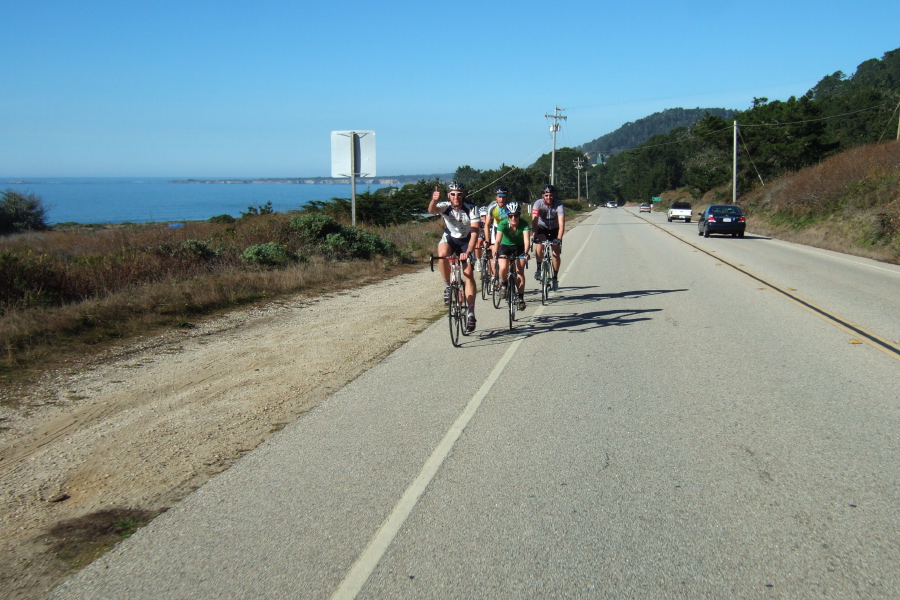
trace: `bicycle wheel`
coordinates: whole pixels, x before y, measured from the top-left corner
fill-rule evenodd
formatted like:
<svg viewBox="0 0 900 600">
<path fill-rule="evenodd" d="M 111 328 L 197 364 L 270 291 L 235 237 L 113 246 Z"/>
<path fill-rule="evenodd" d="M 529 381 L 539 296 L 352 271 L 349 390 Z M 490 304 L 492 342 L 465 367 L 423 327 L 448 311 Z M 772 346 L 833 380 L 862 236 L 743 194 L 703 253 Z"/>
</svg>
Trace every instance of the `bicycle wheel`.
<svg viewBox="0 0 900 600">
<path fill-rule="evenodd" d="M 457 300 L 458 296 L 458 284 L 454 282 L 450 287 L 450 301 L 448 311 L 448 318 L 451 342 L 455 347 L 459 345 L 460 326 L 459 305 Z"/>
<path fill-rule="evenodd" d="M 509 318 L 509 328 L 512 329 L 515 318 L 518 300 L 517 283 L 517 277 L 516 279 L 514 268 L 510 267 L 510 275 L 507 284 L 507 295 Z"/>
<path fill-rule="evenodd" d="M 491 276 L 490 271 L 486 264 L 485 264 L 483 269 L 481 273 L 481 296 L 483 300 L 486 300 L 489 294 L 491 294 L 492 289 L 491 284 L 492 279 Z"/>
<path fill-rule="evenodd" d="M 495 309 L 499 309 L 501 303 L 504 298 L 502 294 L 498 290 L 500 280 L 499 277 L 499 266 L 495 270 L 495 274 L 491 280 L 493 299 L 493 304 Z"/>
<path fill-rule="evenodd" d="M 546 261 L 542 268 L 540 285 L 541 291 L 541 299 L 542 305 L 546 305 L 549 297 L 549 290 L 552 285 L 551 274 L 550 272 L 552 268 L 549 263 L 549 261 Z"/>
<path fill-rule="evenodd" d="M 458 292 L 458 312 L 457 310 L 459 327 L 463 336 L 469 336 L 468 327 L 468 307 L 465 290 L 465 286 L 463 283 Z"/>
</svg>

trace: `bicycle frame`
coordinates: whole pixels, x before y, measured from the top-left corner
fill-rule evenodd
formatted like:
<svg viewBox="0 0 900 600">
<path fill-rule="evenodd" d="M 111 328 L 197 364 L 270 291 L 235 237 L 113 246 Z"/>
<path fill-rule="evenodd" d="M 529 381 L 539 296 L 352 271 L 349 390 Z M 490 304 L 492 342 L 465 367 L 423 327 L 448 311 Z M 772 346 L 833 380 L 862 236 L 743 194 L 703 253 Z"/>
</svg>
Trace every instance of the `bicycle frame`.
<svg viewBox="0 0 900 600">
<path fill-rule="evenodd" d="M 507 279 L 507 290 L 506 297 L 508 306 L 509 318 L 509 328 L 512 330 L 519 301 L 521 297 L 518 291 L 518 263 L 521 258 L 525 260 L 524 270 L 527 270 L 529 255 L 525 254 L 508 258 L 509 263 Z"/>
<path fill-rule="evenodd" d="M 552 246 L 559 245 L 558 242 L 548 240 L 537 243 L 543 246 L 541 265 L 541 277 L 540 284 L 542 305 L 546 305 L 552 286 L 553 279 L 556 275 L 553 265 Z"/>
<path fill-rule="evenodd" d="M 460 332 L 464 337 L 469 335 L 465 322 L 467 311 L 465 280 L 462 263 L 458 255 L 446 257 L 439 257 L 431 256 L 430 265 L 431 270 L 434 271 L 434 260 L 448 260 L 450 265 L 450 299 L 448 307 L 448 319 L 451 341 L 455 347 L 459 347 L 459 340 Z"/>
</svg>

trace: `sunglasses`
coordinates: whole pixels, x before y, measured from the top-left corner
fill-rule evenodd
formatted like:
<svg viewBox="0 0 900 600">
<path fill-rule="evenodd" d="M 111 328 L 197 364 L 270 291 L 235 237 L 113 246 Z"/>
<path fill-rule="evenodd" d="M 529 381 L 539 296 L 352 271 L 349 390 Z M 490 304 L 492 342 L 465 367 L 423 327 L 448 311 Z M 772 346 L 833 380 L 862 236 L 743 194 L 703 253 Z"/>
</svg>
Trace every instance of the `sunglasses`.
<svg viewBox="0 0 900 600">
<path fill-rule="evenodd" d="M 452 192 L 447 195 L 452 196 L 462 196 L 463 194 L 464 193 L 456 192 Z"/>
<path fill-rule="evenodd" d="M 520 214 L 516 213 L 512 213 L 508 215 L 508 218 L 519 218 L 520 216 Z"/>
</svg>

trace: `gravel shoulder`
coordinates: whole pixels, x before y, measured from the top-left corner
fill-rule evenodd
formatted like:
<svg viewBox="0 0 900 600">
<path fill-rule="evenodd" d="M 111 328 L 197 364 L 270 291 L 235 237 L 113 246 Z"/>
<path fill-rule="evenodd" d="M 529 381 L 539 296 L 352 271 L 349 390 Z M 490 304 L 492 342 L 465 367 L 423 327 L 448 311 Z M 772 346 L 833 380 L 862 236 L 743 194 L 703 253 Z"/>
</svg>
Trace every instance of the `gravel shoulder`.
<svg viewBox="0 0 900 600">
<path fill-rule="evenodd" d="M 439 276 L 424 269 L 367 286 L 319 297 L 301 296 L 207 320 L 191 329 L 173 332 L 118 349 L 93 366 L 49 374 L 31 393 L 23 410 L 0 409 L 0 599 L 39 598 L 109 545 L 88 541 L 73 549 L 77 531 L 100 530 L 111 520 L 142 514 L 151 516 L 165 510 L 284 426 L 292 422 L 428 326 L 442 311 Z"/>
</svg>

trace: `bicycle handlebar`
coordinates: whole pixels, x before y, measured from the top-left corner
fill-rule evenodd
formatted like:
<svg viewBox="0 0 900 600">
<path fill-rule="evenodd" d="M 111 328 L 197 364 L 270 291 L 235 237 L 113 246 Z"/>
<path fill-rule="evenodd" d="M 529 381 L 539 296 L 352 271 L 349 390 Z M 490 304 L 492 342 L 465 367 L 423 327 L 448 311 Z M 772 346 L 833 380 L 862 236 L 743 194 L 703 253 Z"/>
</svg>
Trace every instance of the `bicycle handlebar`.
<svg viewBox="0 0 900 600">
<path fill-rule="evenodd" d="M 459 261 L 460 259 L 458 255 L 454 255 L 446 257 L 437 257 L 432 255 L 430 258 L 430 268 L 433 273 L 434 269 L 434 260 L 438 260 Z"/>
</svg>

